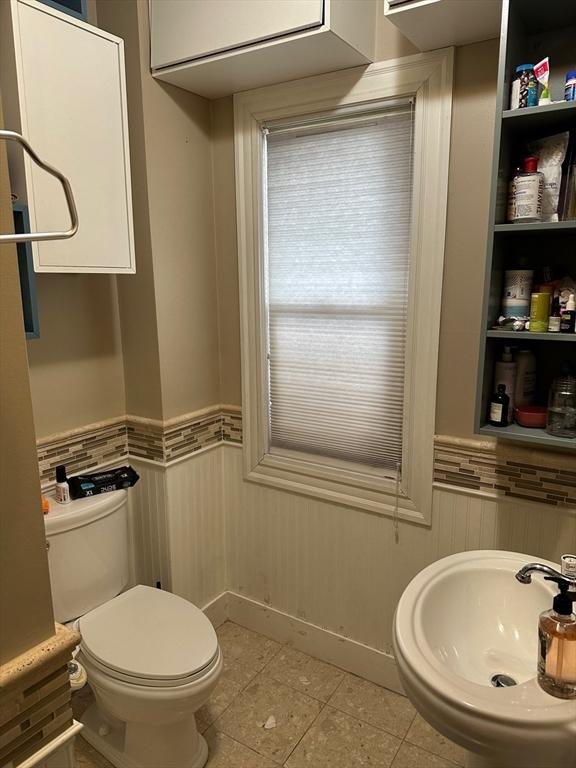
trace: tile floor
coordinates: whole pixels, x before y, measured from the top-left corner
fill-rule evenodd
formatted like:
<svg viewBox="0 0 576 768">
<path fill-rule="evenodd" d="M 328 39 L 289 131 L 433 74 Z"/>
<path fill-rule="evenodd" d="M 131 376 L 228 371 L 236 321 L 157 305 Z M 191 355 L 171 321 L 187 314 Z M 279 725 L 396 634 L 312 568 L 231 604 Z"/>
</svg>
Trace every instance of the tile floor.
<svg viewBox="0 0 576 768">
<path fill-rule="evenodd" d="M 198 727 L 208 741 L 210 752 L 207 768 L 353 768 L 358 765 L 373 768 L 453 768 L 464 764 L 465 751 L 433 730 L 416 712 L 408 699 L 235 624 L 226 621 L 217 631 L 225 662 L 222 677 L 212 699 L 197 715 Z M 109 763 L 90 747 L 81 737 L 77 741 L 77 768 L 112 768 Z M 77 718 L 91 700 L 90 689 L 86 688 L 74 695 L 74 709 Z"/>
</svg>

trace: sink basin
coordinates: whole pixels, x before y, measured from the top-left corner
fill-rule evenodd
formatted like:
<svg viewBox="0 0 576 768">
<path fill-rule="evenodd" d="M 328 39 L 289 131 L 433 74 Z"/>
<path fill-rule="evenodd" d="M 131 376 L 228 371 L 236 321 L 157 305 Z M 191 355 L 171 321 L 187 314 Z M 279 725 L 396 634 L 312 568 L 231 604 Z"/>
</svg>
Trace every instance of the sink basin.
<svg viewBox="0 0 576 768">
<path fill-rule="evenodd" d="M 402 595 L 395 615 L 394 646 L 399 672 L 407 693 L 424 718 L 446 736 L 470 751 L 472 765 L 517 766 L 543 768 L 559 766 L 576 766 L 576 702 L 554 698 L 539 687 L 536 679 L 538 614 L 551 607 L 556 588 L 536 575 L 528 586 L 515 580 L 515 573 L 527 562 L 539 561 L 558 569 L 558 565 L 534 556 L 498 551 L 475 551 L 450 556 L 430 565 L 414 578 Z M 511 685 L 495 688 L 494 681 L 503 681 Z"/>
</svg>

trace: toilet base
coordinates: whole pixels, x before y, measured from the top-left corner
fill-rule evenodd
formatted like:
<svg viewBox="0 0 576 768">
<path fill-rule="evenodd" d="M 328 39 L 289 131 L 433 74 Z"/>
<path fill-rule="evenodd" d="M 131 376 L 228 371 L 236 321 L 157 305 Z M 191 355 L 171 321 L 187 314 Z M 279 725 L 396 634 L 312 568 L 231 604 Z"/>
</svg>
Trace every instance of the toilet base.
<svg viewBox="0 0 576 768">
<path fill-rule="evenodd" d="M 81 732 L 81 736 L 102 755 L 117 768 L 142 768 L 142 764 L 137 763 L 124 752 L 126 724 L 112 726 L 103 718 L 95 702 L 86 711 L 80 720 L 84 726 Z M 190 757 L 190 762 L 182 763 L 182 768 L 203 768 L 208 758 L 208 748 L 205 738 L 200 734 L 196 734 L 197 742 L 196 753 Z"/>
</svg>

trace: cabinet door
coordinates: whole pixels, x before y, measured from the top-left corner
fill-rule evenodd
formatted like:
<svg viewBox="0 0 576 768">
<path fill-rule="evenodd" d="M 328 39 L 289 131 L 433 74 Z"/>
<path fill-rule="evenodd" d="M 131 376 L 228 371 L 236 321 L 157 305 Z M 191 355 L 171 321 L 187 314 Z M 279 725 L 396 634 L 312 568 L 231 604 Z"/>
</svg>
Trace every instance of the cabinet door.
<svg viewBox="0 0 576 768">
<path fill-rule="evenodd" d="M 23 133 L 41 157 L 61 170 L 70 180 L 79 215 L 79 231 L 72 239 L 34 244 L 35 270 L 43 272 L 134 272 L 132 215 L 123 48 L 122 40 L 38 3 L 17 0 L 14 10 L 19 99 Z M 26 167 L 26 187 L 32 228 L 39 231 L 60 230 L 67 227 L 69 219 L 63 194 L 58 182 L 27 160 Z"/>
<path fill-rule="evenodd" d="M 151 26 L 151 59 L 153 69 L 214 54 L 302 30 L 323 25 L 323 0 L 185 0 L 150 0 Z"/>
</svg>

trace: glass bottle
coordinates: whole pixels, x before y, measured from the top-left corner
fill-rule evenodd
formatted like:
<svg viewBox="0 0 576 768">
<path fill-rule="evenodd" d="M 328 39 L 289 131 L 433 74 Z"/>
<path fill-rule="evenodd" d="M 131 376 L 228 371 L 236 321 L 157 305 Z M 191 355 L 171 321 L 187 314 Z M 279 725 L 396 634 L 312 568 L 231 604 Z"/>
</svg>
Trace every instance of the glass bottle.
<svg viewBox="0 0 576 768">
<path fill-rule="evenodd" d="M 554 380 L 550 389 L 546 430 L 550 435 L 569 438 L 576 438 L 576 379 L 572 374 L 571 365 L 564 363 L 561 375 Z"/>
</svg>

